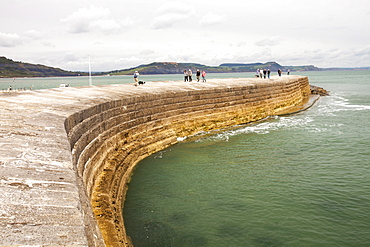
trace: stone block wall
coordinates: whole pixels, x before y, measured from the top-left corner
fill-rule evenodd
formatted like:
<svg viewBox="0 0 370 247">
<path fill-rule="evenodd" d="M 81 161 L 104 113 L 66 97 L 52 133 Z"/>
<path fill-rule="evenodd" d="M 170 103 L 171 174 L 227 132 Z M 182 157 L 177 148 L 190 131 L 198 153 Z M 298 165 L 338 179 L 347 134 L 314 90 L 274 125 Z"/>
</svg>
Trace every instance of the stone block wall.
<svg viewBox="0 0 370 247">
<path fill-rule="evenodd" d="M 122 211 L 125 195 L 133 169 L 140 160 L 177 142 L 179 137 L 189 136 L 201 131 L 207 131 L 259 120 L 269 116 L 288 111 L 298 105 L 305 103 L 310 95 L 310 86 L 307 77 L 290 76 L 273 80 L 253 79 L 246 82 L 241 79 L 234 79 L 232 85 L 226 83 L 210 87 L 201 87 L 194 89 L 187 87 L 161 91 L 146 91 L 139 94 L 122 95 L 111 100 L 106 100 L 71 114 L 65 121 L 65 127 L 70 144 L 73 158 L 73 163 L 82 182 L 88 198 L 90 198 L 92 208 L 105 242 L 106 246 L 131 246 L 130 240 L 125 231 Z"/>
</svg>

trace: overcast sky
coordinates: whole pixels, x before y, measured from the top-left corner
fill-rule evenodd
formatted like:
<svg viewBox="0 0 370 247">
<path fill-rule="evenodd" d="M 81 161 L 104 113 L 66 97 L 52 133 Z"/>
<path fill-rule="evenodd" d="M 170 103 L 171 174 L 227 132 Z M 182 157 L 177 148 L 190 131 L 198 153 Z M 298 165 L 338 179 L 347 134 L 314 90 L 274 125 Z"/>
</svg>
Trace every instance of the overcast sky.
<svg viewBox="0 0 370 247">
<path fill-rule="evenodd" d="M 370 66 L 370 0 L 262 0 L 258 1 L 244 0 L 217 1 L 213 0 L 184 0 L 180 1 L 150 0 L 58 0 L 12 0 L 2 1 L 0 13 L 0 56 L 5 56 L 16 61 L 35 63 L 76 71 L 87 71 L 90 55 L 92 71 L 105 71 L 128 68 L 153 62 L 191 62 L 209 65 L 217 65 L 227 62 L 250 63 L 275 61 L 283 65 L 314 65 L 320 67 L 349 67 Z"/>
</svg>

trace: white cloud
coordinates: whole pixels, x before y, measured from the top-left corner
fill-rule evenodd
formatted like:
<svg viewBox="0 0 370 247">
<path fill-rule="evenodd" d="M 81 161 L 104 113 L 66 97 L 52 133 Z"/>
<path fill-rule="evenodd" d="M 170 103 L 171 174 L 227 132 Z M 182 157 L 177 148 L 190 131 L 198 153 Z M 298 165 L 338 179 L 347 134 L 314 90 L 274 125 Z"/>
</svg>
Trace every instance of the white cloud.
<svg viewBox="0 0 370 247">
<path fill-rule="evenodd" d="M 277 36 L 275 37 L 268 38 L 255 42 L 255 45 L 260 46 L 276 46 L 280 44 L 283 39 L 281 37 Z"/>
<path fill-rule="evenodd" d="M 111 13 L 109 9 L 101 7 L 96 7 L 92 5 L 88 8 L 84 7 L 79 9 L 66 18 L 62 19 L 61 21 L 67 24 L 68 31 L 72 33 L 86 33 L 96 31 L 105 33 L 109 33 L 120 28 L 120 24 L 114 20 L 109 18 Z"/>
<path fill-rule="evenodd" d="M 286 0 L 282 3 L 272 0 L 265 0 L 261 6 L 245 1 L 233 0 L 229 1 L 193 0 L 150 1 L 138 0 L 133 4 L 117 0 L 93 1 L 50 1 L 42 0 L 43 12 L 39 7 L 40 0 L 15 1 L 4 1 L 0 23 L 6 23 L 0 29 L 0 46 L 4 55 L 12 59 L 35 62 L 71 70 L 86 70 L 87 58 L 91 54 L 94 70 L 105 70 L 126 68 L 157 61 L 192 62 L 214 65 L 226 62 L 236 62 L 245 63 L 275 61 L 283 65 L 294 65 L 311 64 L 321 67 L 344 66 L 370 66 L 370 29 L 358 23 L 370 23 L 370 1 L 360 0 L 361 4 L 353 4 L 348 0 L 303 0 L 299 4 L 292 0 Z M 328 13 L 329 6 L 334 8 Z M 72 60 L 81 58 L 81 62 Z"/>
<path fill-rule="evenodd" d="M 370 56 L 369 52 L 366 57 L 366 50 L 359 58 L 356 54 L 357 50 L 339 49 L 306 49 L 308 50 L 298 51 L 292 52 L 285 54 L 280 53 L 274 56 L 279 63 L 283 65 L 313 65 L 324 68 L 327 67 L 351 67 L 368 66 L 370 63 Z M 360 59 L 361 63 L 357 63 Z"/>
<path fill-rule="evenodd" d="M 111 19 L 107 19 L 103 20 L 95 21 L 91 22 L 91 27 L 92 29 L 96 29 L 100 30 L 104 32 L 110 32 L 116 30 L 120 28 L 120 25 L 115 21 Z"/>
<path fill-rule="evenodd" d="M 26 32 L 26 36 L 30 38 L 31 39 L 38 39 L 42 38 L 43 34 L 41 32 L 34 30 L 30 30 Z"/>
<path fill-rule="evenodd" d="M 42 46 L 43 45 L 46 47 L 55 47 L 55 44 L 51 43 L 53 42 L 49 42 L 45 41 L 47 42 L 42 42 Z"/>
<path fill-rule="evenodd" d="M 161 16 L 156 17 L 153 21 L 152 23 L 152 27 L 155 29 L 163 29 L 172 27 L 175 24 L 182 21 L 186 20 L 187 16 L 188 15 L 177 13 L 168 13 L 170 14 L 165 14 Z"/>
<path fill-rule="evenodd" d="M 358 48 L 355 50 L 354 51 L 354 55 L 362 57 L 360 56 L 368 56 L 366 57 L 370 56 L 370 43 L 369 45 L 362 47 Z"/>
<path fill-rule="evenodd" d="M 64 60 L 64 61 L 71 62 L 79 61 L 78 60 L 78 58 L 72 53 L 67 53 L 66 55 L 65 53 Z"/>
<path fill-rule="evenodd" d="M 132 18 L 128 17 L 126 17 L 126 18 L 120 21 L 119 22 L 120 25 L 124 27 L 129 27 L 133 26 L 134 22 Z"/>
<path fill-rule="evenodd" d="M 22 40 L 20 36 L 18 34 L 14 33 L 4 33 L 0 32 L 0 46 L 3 47 L 15 47 L 21 44 L 22 44 Z"/>
<path fill-rule="evenodd" d="M 180 23 L 185 21 L 189 19 L 193 15 L 193 11 L 190 6 L 184 4 L 180 2 L 166 2 L 166 3 L 162 5 L 157 9 L 155 17 L 151 23 L 151 27 L 155 29 L 164 29 L 169 28 L 173 26 L 177 23 Z"/>
<path fill-rule="evenodd" d="M 150 55 L 155 54 L 155 51 L 151 50 L 144 50 L 140 52 L 140 55 Z"/>
<path fill-rule="evenodd" d="M 172 1 L 170 2 L 166 2 L 162 5 L 157 8 L 156 13 L 159 15 L 170 13 L 179 13 L 177 14 L 185 13 L 183 14 L 191 12 L 192 10 L 191 6 L 188 5 L 183 3 L 183 2 Z"/>
<path fill-rule="evenodd" d="M 200 19 L 199 23 L 202 25 L 215 25 L 213 24 L 221 23 L 225 18 L 224 16 L 213 13 L 214 12 L 209 12 Z"/>
</svg>

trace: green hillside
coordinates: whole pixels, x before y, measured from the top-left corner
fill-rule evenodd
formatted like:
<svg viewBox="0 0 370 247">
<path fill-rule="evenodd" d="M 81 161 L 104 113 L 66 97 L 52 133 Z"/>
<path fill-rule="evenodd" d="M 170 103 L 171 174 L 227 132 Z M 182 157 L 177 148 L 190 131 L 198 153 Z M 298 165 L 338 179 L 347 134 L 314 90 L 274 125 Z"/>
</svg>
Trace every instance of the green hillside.
<svg viewBox="0 0 370 247">
<path fill-rule="evenodd" d="M 238 63 L 228 63 L 222 64 L 218 66 L 208 66 L 200 64 L 194 63 L 187 63 L 165 62 L 155 62 L 149 64 L 137 66 L 129 69 L 117 70 L 109 72 L 107 74 L 114 75 L 130 75 L 137 71 L 138 71 L 142 74 L 182 74 L 184 70 L 192 69 L 190 70 L 195 71 L 197 70 L 195 69 L 204 70 L 208 73 L 219 73 L 242 72 L 254 72 L 258 69 L 269 69 L 272 71 L 277 71 L 278 69 L 296 71 L 321 70 L 316 67 L 311 65 L 305 66 L 283 66 L 275 62 L 259 63 L 246 64 Z"/>
<path fill-rule="evenodd" d="M 129 69 L 117 70 L 109 72 L 109 74 L 114 75 L 129 75 L 133 74 L 136 70 L 143 74 L 182 74 L 184 70 L 188 70 L 197 71 L 195 69 L 204 70 L 210 73 L 217 73 L 232 72 L 231 68 L 215 66 L 208 66 L 200 64 L 194 63 L 187 63 L 165 62 L 155 62 L 149 64 L 137 66 Z"/>
<path fill-rule="evenodd" d="M 286 72 L 289 68 L 292 71 L 305 71 L 322 70 L 312 65 L 304 66 L 283 66 L 275 62 L 259 63 L 252 63 L 248 64 L 240 63 L 225 63 L 218 66 L 209 66 L 196 63 L 159 62 L 153 62 L 153 63 L 142 65 L 127 69 L 117 70 L 106 72 L 94 73 L 94 75 L 104 75 L 108 74 L 113 75 L 132 75 L 136 70 L 143 74 L 182 74 L 184 70 L 188 70 L 191 69 L 194 73 L 197 69 L 206 71 L 208 73 L 221 73 L 244 72 L 254 72 L 258 69 L 269 69 L 272 71 L 276 71 L 280 69 Z M 0 78 L 31 77 L 52 77 L 73 76 L 86 75 L 89 73 L 83 72 L 73 72 L 38 64 L 37 65 L 33 64 L 14 61 L 5 57 L 0 57 Z"/>
<path fill-rule="evenodd" d="M 233 72 L 254 72 L 258 70 L 256 69 L 269 69 L 272 71 L 276 71 L 279 69 L 284 69 L 284 66 L 281 65 L 275 62 L 268 62 L 266 63 L 253 63 L 249 64 L 233 63 L 229 63 L 221 64 L 220 67 L 226 67 L 231 68 Z"/>
<path fill-rule="evenodd" d="M 28 63 L 18 62 L 12 60 L 5 57 L 0 57 L 0 78 L 26 77 L 52 77 L 67 76 L 71 76 L 86 75 L 86 73 L 66 71 L 58 68 L 55 68 L 37 64 L 38 65 Z"/>
</svg>

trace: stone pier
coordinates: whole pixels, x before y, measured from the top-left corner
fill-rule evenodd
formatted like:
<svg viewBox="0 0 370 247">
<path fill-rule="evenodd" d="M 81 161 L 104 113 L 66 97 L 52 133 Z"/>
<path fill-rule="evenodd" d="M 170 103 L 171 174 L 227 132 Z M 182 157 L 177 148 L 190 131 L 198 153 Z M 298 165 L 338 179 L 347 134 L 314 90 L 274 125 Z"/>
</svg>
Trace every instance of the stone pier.
<svg viewBox="0 0 370 247">
<path fill-rule="evenodd" d="M 0 140 L 0 246 L 131 246 L 130 238 L 126 236 L 122 214 L 125 195 L 133 169 L 139 161 L 151 154 L 178 142 L 179 138 L 191 135 L 201 131 L 207 131 L 259 120 L 272 115 L 276 115 L 293 111 L 307 102 L 310 97 L 310 85 L 307 77 L 297 76 L 283 76 L 270 79 L 247 78 L 233 79 L 209 79 L 207 83 L 197 82 L 188 83 L 176 81 L 158 82 L 150 82 L 136 87 L 131 84 L 86 87 L 82 88 L 63 88 L 33 91 L 13 92 L 0 93 L 0 111 L 1 115 Z"/>
</svg>

